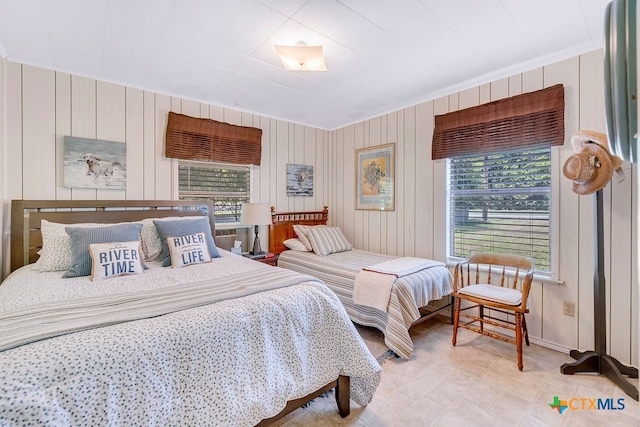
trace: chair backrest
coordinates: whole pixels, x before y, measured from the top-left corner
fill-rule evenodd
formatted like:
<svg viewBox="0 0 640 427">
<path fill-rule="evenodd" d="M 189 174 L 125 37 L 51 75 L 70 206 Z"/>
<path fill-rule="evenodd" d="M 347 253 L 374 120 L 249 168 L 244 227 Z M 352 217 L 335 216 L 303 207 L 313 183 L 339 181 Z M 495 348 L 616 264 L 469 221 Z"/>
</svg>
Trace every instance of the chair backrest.
<svg viewBox="0 0 640 427">
<path fill-rule="evenodd" d="M 470 285 L 482 283 L 502 286 L 520 290 L 523 295 L 523 306 L 526 306 L 526 300 L 528 296 L 534 272 L 534 260 L 530 257 L 515 255 L 501 254 L 485 252 L 472 252 L 466 260 L 459 262 L 455 269 L 454 280 L 454 290 Z M 500 280 L 495 280 L 497 275 Z"/>
</svg>

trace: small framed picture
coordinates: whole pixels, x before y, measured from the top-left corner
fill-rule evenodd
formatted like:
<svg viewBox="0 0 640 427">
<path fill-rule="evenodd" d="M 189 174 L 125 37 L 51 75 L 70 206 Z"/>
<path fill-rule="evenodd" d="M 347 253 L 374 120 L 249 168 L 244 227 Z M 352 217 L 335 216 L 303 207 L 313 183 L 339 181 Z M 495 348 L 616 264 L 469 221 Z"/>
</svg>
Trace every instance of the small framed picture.
<svg viewBox="0 0 640 427">
<path fill-rule="evenodd" d="M 309 165 L 287 164 L 287 196 L 313 196 L 314 176 L 314 167 Z"/>
<path fill-rule="evenodd" d="M 394 186 L 395 172 L 395 143 L 365 148 L 356 150 L 356 209 L 367 210 L 395 210 L 395 190 Z"/>
</svg>

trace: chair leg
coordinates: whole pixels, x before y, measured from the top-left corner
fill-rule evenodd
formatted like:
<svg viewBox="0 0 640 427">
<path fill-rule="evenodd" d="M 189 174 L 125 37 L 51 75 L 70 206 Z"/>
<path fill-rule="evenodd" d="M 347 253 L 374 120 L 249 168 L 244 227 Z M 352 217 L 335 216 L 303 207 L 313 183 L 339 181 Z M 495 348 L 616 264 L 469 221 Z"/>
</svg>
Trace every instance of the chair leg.
<svg viewBox="0 0 640 427">
<path fill-rule="evenodd" d="M 480 326 L 480 331 L 483 332 L 484 330 L 484 324 L 483 320 L 484 316 L 484 307 L 483 305 L 479 305 L 479 313 L 480 323 L 479 328 Z"/>
<path fill-rule="evenodd" d="M 457 333 L 459 322 L 459 315 L 461 302 L 460 298 L 453 298 L 455 299 L 453 312 L 453 328 L 452 343 L 454 347 L 456 345 L 457 337 Z"/>
<path fill-rule="evenodd" d="M 526 317 L 523 313 L 522 316 L 522 324 L 524 335 L 525 342 L 528 347 L 530 345 L 527 327 L 526 322 Z"/>
<path fill-rule="evenodd" d="M 522 334 L 523 336 L 522 327 L 522 313 L 516 313 L 515 315 L 516 341 L 517 351 L 518 363 L 518 367 L 521 372 L 523 370 L 522 353 Z"/>
</svg>

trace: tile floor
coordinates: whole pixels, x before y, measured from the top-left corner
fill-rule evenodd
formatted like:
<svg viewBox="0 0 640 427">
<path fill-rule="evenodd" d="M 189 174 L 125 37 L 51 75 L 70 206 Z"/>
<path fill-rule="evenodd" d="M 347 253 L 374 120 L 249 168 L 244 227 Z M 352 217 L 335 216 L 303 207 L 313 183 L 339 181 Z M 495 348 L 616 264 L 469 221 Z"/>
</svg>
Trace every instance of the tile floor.
<svg viewBox="0 0 640 427">
<path fill-rule="evenodd" d="M 532 344 L 524 349 L 524 371 L 518 372 L 514 345 L 460 329 L 456 348 L 451 345 L 451 326 L 446 318 L 434 318 L 413 328 L 412 333 L 416 352 L 408 362 L 394 357 L 384 359 L 381 383 L 368 407 L 361 407 L 351 401 L 351 415 L 343 419 L 338 415 L 333 391 L 329 396 L 315 399 L 308 407 L 298 409 L 275 424 L 283 427 L 348 426 L 376 427 L 381 426 L 573 426 L 640 426 L 640 406 L 607 378 L 593 374 L 564 375 L 560 373 L 560 365 L 574 360 L 568 355 Z M 548 405 L 554 401 L 554 395 L 565 401 L 574 398 L 604 399 L 613 398 L 614 405 L 623 398 L 624 410 L 565 410 L 562 415 Z M 382 333 L 375 329 L 357 326 L 374 356 L 379 357 L 386 353 Z M 638 379 L 631 379 L 632 384 L 638 387 Z"/>
</svg>

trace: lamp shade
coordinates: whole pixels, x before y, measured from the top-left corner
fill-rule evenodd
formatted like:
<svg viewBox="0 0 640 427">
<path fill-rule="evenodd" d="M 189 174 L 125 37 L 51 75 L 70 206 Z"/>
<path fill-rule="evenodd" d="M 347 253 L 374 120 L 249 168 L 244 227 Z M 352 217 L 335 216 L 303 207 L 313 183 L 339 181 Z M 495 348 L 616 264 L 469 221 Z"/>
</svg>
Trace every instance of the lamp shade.
<svg viewBox="0 0 640 427">
<path fill-rule="evenodd" d="M 267 225 L 272 223 L 271 209 L 268 203 L 243 203 L 241 213 L 241 223 L 247 225 Z"/>
</svg>

